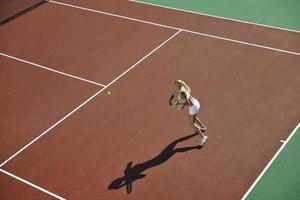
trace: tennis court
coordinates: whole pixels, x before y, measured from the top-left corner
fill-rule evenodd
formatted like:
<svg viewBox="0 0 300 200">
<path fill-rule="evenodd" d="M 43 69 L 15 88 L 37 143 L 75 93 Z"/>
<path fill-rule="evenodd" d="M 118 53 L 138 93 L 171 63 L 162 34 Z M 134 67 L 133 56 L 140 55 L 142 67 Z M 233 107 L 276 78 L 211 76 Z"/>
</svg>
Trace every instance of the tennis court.
<svg viewBox="0 0 300 200">
<path fill-rule="evenodd" d="M 299 147 L 300 91 L 300 32 L 296 22 L 285 25 L 284 19 L 298 17 L 293 12 L 277 24 L 257 19 L 239 17 L 228 9 L 222 17 L 208 5 L 206 10 L 194 1 L 196 11 L 182 5 L 170 4 L 166 1 L 88 0 L 62 0 L 39 3 L 35 6 L 22 6 L 27 10 L 15 17 L 0 17 L 7 21 L 0 26 L 1 99 L 0 150 L 0 199 L 187 199 L 299 199 L 299 159 L 297 155 Z M 188 122 L 187 110 L 178 111 L 168 105 L 167 100 L 176 79 L 182 79 L 190 85 L 193 95 L 201 101 L 200 118 L 207 127 L 208 143 L 199 148 L 200 137 L 194 134 Z M 289 4 L 295 9 L 298 3 Z"/>
</svg>

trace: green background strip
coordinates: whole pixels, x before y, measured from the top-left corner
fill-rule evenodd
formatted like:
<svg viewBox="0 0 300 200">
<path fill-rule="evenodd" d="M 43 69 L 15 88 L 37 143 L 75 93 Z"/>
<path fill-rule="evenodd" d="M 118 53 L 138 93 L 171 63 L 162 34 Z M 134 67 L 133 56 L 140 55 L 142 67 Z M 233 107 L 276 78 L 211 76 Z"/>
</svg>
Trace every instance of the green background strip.
<svg viewBox="0 0 300 200">
<path fill-rule="evenodd" d="M 228 18 L 238 20 L 266 25 L 281 28 L 288 29 L 296 31 L 300 31 L 300 0 L 141 0 L 137 2 L 142 2 L 165 6 L 174 8 L 181 9 L 188 11 L 199 12 L 205 14 Z"/>
<path fill-rule="evenodd" d="M 246 199 L 247 200 L 299 200 L 300 198 L 300 129 L 299 127 L 293 136 L 274 161 L 269 168 L 265 173 L 257 184 L 250 193 Z"/>
</svg>

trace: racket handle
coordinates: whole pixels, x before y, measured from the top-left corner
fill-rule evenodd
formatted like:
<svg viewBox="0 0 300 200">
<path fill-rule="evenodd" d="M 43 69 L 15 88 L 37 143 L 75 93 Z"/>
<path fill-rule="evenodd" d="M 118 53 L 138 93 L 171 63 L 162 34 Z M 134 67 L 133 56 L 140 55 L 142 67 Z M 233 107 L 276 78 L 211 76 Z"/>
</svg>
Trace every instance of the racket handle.
<svg viewBox="0 0 300 200">
<path fill-rule="evenodd" d="M 172 102 L 175 96 L 174 94 L 171 94 L 169 97 L 168 101 L 169 105 L 170 105 L 174 104 Z"/>
</svg>

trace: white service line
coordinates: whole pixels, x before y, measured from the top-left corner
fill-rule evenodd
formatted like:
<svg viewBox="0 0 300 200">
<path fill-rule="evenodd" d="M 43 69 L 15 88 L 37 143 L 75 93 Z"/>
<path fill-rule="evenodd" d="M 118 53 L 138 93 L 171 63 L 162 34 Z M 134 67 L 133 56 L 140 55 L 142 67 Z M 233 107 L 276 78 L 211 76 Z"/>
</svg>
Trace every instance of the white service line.
<svg viewBox="0 0 300 200">
<path fill-rule="evenodd" d="M 98 83 L 93 81 L 78 77 L 79 76 L 76 76 L 69 74 L 56 70 L 52 69 L 48 67 L 31 62 L 26 60 L 22 59 L 6 54 L 0 52 L 0 55 L 5 57 L 19 61 L 24 63 L 38 67 L 49 71 L 53 72 L 69 77 L 86 82 L 103 87 L 105 87 L 105 85 L 103 84 Z"/>
<path fill-rule="evenodd" d="M 2 169 L 0 169 L 0 173 L 1 172 L 13 178 L 17 179 L 17 180 L 22 182 L 30 186 L 47 194 L 60 200 L 64 200 L 66 199 L 62 197 L 49 191 L 34 184 L 24 179 L 17 176 Z M 17 190 L 16 192 L 18 192 Z"/>
<path fill-rule="evenodd" d="M 116 78 L 103 88 L 85 101 L 76 108 L 61 119 L 45 131 L 18 151 L 13 155 L 7 159 L 7 160 L 2 163 L 1 162 L 0 168 L 4 166 L 5 164 L 11 160 L 38 140 L 51 130 L 54 128 L 78 110 L 94 98 L 104 90 L 118 80 L 136 66 L 165 44 L 182 31 L 180 30 L 179 30 L 165 41 L 158 46 L 145 56 Z"/>
<path fill-rule="evenodd" d="M 279 149 L 267 165 L 260 174 L 248 190 L 245 194 L 241 200 L 245 200 L 250 193 L 262 177 L 274 161 L 280 153 L 290 140 L 293 136 L 297 130 L 300 126 L 300 122 L 299 122 L 295 129 L 292 132 L 287 139 Z"/>
<path fill-rule="evenodd" d="M 184 32 L 186 32 L 199 35 L 216 39 L 223 40 L 227 41 L 241 44 L 270 50 L 300 56 L 300 52 L 296 52 L 275 48 L 266 46 L 248 42 L 226 38 L 224 37 L 212 35 L 186 29 L 171 26 L 160 24 L 134 18 L 130 17 L 127 17 L 119 15 L 106 12 L 98 11 L 100 10 L 91 9 L 79 6 L 63 3 L 56 1 L 51 0 L 48 2 L 52 3 L 69 7 L 83 10 L 102 14 L 116 17 L 134 21 L 138 22 L 152 25 L 176 30 L 181 30 Z"/>
<path fill-rule="evenodd" d="M 213 15 L 203 13 L 199 12 L 191 11 L 178 8 L 177 8 L 166 6 L 161 5 L 152 3 L 137 1 L 139 0 L 128 0 L 128 1 L 136 3 L 148 5 L 158 7 L 184 12 L 193 14 L 205 16 L 215 18 L 224 20 L 237 22 L 247 24 L 264 27 L 275 29 L 292 32 L 296 33 L 300 33 L 300 31 L 298 31 L 290 29 L 273 26 L 262 24 L 251 22 L 240 20 L 235 19 L 231 18 L 224 17 Z"/>
</svg>

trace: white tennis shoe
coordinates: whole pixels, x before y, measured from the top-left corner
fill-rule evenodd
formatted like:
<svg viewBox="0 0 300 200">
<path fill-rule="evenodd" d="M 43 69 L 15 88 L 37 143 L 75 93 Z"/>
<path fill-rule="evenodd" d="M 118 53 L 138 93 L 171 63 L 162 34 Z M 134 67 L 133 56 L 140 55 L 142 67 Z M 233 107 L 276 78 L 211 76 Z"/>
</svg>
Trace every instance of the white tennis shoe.
<svg viewBox="0 0 300 200">
<path fill-rule="evenodd" d="M 208 138 L 207 136 L 203 136 L 205 137 L 201 138 L 200 142 L 200 146 L 203 146 L 206 142 Z"/>
</svg>

